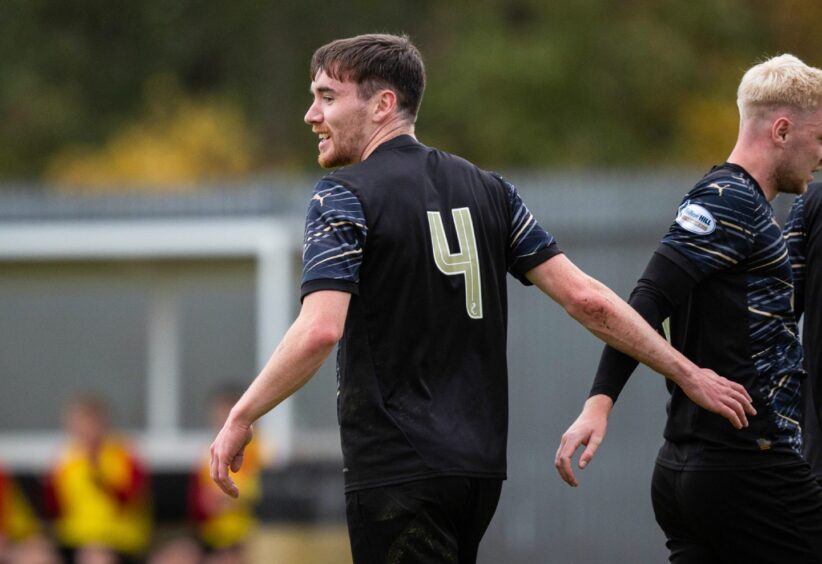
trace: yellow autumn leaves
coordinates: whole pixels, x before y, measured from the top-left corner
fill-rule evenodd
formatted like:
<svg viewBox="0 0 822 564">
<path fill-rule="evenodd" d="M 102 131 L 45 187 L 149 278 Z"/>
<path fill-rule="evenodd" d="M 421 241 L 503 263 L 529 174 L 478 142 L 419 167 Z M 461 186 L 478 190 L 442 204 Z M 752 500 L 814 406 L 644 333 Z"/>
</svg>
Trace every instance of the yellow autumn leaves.
<svg viewBox="0 0 822 564">
<path fill-rule="evenodd" d="M 59 186 L 103 191 L 116 189 L 175 190 L 243 175 L 250 170 L 252 162 L 253 136 L 243 115 L 237 106 L 224 100 L 193 97 L 182 93 L 172 80 L 156 79 L 147 89 L 145 112 L 139 118 L 122 126 L 99 147 L 71 146 L 64 148 L 51 159 L 47 171 L 47 178 Z"/>
</svg>

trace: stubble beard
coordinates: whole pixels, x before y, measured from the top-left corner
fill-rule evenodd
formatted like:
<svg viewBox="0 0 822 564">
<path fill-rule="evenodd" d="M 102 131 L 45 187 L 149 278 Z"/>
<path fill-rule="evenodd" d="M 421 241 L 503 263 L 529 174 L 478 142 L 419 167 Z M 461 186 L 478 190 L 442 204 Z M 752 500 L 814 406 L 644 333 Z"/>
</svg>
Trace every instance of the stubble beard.
<svg viewBox="0 0 822 564">
<path fill-rule="evenodd" d="M 332 151 L 325 154 L 318 155 L 318 162 L 322 168 L 335 168 L 357 163 L 359 159 L 366 142 L 366 135 L 362 127 L 365 120 L 365 111 L 354 114 L 332 134 Z"/>
<path fill-rule="evenodd" d="M 777 193 L 795 194 L 798 195 L 803 194 L 807 188 L 807 178 L 798 178 L 798 175 L 794 174 L 789 163 L 782 162 L 776 168 L 774 172 L 774 181 Z"/>
</svg>

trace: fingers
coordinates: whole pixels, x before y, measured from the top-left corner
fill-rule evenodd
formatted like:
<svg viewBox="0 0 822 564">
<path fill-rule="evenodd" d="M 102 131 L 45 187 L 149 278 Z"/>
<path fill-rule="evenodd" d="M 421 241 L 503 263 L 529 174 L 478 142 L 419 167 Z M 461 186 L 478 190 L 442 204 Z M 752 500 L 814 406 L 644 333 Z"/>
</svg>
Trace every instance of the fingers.
<svg viewBox="0 0 822 564">
<path fill-rule="evenodd" d="M 737 430 L 741 430 L 744 426 L 739 416 L 736 411 L 730 407 L 726 405 L 722 405 L 717 411 L 717 413 L 727 419 Z"/>
<path fill-rule="evenodd" d="M 745 388 L 740 384 L 720 376 L 711 370 L 707 369 L 703 373 L 708 377 L 702 381 L 705 385 L 702 391 L 697 389 L 693 390 L 695 394 L 691 399 L 704 408 L 714 412 L 725 418 L 738 430 L 749 426 L 748 415 L 754 416 L 757 412 L 753 405 L 753 400 Z"/>
<path fill-rule="evenodd" d="M 593 458 L 599 446 L 602 442 L 602 438 L 593 436 L 589 441 L 587 446 L 580 458 L 579 463 L 579 468 L 584 469 Z"/>
<path fill-rule="evenodd" d="M 726 400 L 726 405 L 729 405 L 736 415 L 736 420 L 741 427 L 732 421 L 738 430 L 749 425 L 747 415 L 755 416 L 757 412 L 753 405 L 751 397 L 742 385 L 722 378 L 724 384 L 728 385 L 730 392 Z"/>
<path fill-rule="evenodd" d="M 753 405 L 753 400 L 747 391 L 742 385 L 735 382 L 730 382 L 734 390 L 743 397 L 739 400 L 743 407 L 745 412 L 752 416 L 756 416 L 757 412 Z"/>
<path fill-rule="evenodd" d="M 244 448 L 233 458 L 229 467 L 231 471 L 236 473 L 240 470 L 244 457 Z"/>
<path fill-rule="evenodd" d="M 576 451 L 581 442 L 570 439 L 567 432 L 563 436 L 555 457 L 555 466 L 561 478 L 572 487 L 576 487 L 578 484 L 573 471 L 571 462 Z"/>
<path fill-rule="evenodd" d="M 746 401 L 750 406 L 753 411 L 752 416 L 756 413 L 752 406 L 753 398 L 749 394 L 745 388 L 745 387 L 740 384 L 736 382 L 728 381 L 734 389 L 736 391 L 742 394 Z"/>
<path fill-rule="evenodd" d="M 738 430 L 749 425 L 745 414 L 745 410 L 744 406 L 745 400 L 741 398 L 738 393 L 733 393 L 730 397 L 726 399 L 726 405 L 734 414 L 734 425 Z"/>
<path fill-rule="evenodd" d="M 218 485 L 222 491 L 233 498 L 237 498 L 239 494 L 239 490 L 229 474 L 229 462 L 226 462 L 225 456 L 221 454 L 217 441 L 211 446 L 211 461 L 210 472 L 212 480 Z"/>
</svg>

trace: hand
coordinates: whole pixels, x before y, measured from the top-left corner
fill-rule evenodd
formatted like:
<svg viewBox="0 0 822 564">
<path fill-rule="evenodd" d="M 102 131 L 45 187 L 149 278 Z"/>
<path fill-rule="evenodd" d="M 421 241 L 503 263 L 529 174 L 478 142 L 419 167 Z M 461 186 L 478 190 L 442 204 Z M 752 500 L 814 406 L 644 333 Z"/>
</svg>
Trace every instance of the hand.
<svg viewBox="0 0 822 564">
<path fill-rule="evenodd" d="M 695 375 L 685 380 L 676 382 L 683 391 L 694 403 L 707 410 L 718 414 L 726 418 L 737 430 L 748 426 L 747 414 L 753 416 L 757 413 L 752 404 L 752 399 L 743 386 L 718 375 L 712 370 L 699 368 Z"/>
<path fill-rule="evenodd" d="M 592 459 L 597 449 L 604 439 L 606 433 L 608 416 L 613 405 L 611 398 L 605 395 L 598 395 L 588 398 L 579 416 L 563 435 L 555 457 L 555 466 L 562 479 L 574 488 L 578 483 L 572 469 L 572 459 L 580 445 L 586 446 L 578 462 L 579 468 L 583 470 Z"/>
<path fill-rule="evenodd" d="M 229 418 L 219 432 L 211 446 L 211 478 L 220 488 L 223 492 L 236 499 L 239 495 L 239 490 L 228 471 L 236 472 L 240 470 L 243 460 L 245 446 L 251 441 L 253 434 L 253 429 L 251 425 L 242 425 Z"/>
</svg>

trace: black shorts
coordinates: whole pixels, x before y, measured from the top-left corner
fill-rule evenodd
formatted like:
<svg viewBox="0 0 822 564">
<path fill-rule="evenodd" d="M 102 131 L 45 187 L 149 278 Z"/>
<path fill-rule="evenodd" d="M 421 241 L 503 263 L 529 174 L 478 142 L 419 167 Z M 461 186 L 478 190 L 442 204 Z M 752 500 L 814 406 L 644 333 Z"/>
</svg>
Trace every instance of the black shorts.
<svg viewBox="0 0 822 564">
<path fill-rule="evenodd" d="M 424 563 L 474 564 L 476 559 L 479 543 L 493 516 L 500 496 L 502 481 L 498 479 L 485 479 L 461 477 L 439 477 L 394 485 L 354 491 L 345 495 L 348 526 L 354 564 L 383 564 L 389 562 L 399 564 Z"/>
<path fill-rule="evenodd" d="M 672 563 L 681 564 L 746 563 L 793 564 L 822 562 L 822 487 L 813 477 L 807 463 L 756 469 L 725 471 L 676 471 L 657 465 L 652 479 L 652 499 L 656 520 L 665 533 Z"/>
</svg>

